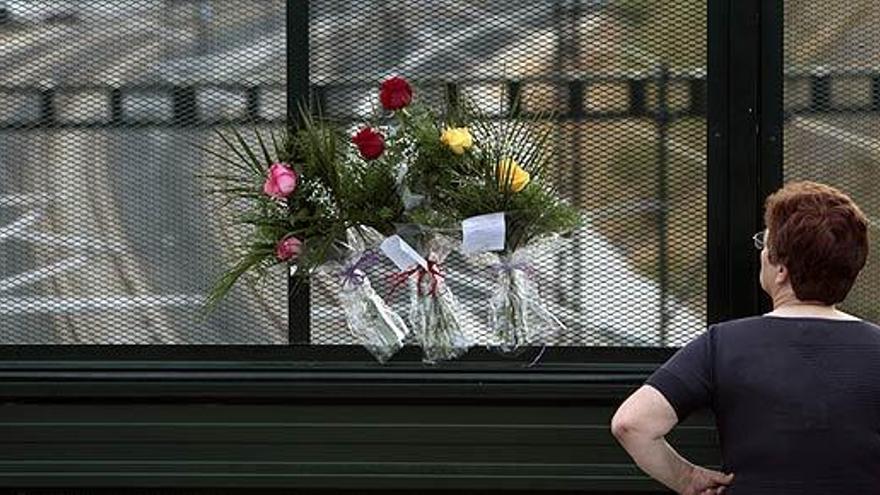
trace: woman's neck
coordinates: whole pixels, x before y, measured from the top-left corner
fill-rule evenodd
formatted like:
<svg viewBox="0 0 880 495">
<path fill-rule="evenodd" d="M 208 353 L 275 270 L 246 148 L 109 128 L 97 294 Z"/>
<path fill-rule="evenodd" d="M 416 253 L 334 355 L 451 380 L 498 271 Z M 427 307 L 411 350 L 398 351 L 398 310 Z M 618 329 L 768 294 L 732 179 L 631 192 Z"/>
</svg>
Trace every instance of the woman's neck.
<svg viewBox="0 0 880 495">
<path fill-rule="evenodd" d="M 837 309 L 835 305 L 826 305 L 816 302 L 788 301 L 782 304 L 776 305 L 772 312 L 767 313 L 768 316 L 793 317 L 811 317 L 835 319 L 858 320 L 859 318 L 841 311 Z"/>
</svg>

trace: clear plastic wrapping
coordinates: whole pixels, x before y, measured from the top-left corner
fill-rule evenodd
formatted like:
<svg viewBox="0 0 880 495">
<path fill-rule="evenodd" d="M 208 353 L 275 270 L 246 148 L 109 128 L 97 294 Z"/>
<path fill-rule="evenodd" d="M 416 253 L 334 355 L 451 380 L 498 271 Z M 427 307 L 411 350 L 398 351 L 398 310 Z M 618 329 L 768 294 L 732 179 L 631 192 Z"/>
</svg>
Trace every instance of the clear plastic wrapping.
<svg viewBox="0 0 880 495">
<path fill-rule="evenodd" d="M 420 249 L 427 261 L 427 267 L 417 266 L 395 275 L 395 286 L 407 282 L 410 295 L 410 306 L 409 319 L 415 336 L 423 351 L 423 362 L 434 363 L 459 357 L 471 347 L 472 343 L 465 329 L 464 320 L 458 302 L 445 280 L 446 274 L 443 267 L 443 263 L 456 246 L 456 241 L 439 234 L 428 234 Z"/>
<path fill-rule="evenodd" d="M 535 262 L 538 258 L 555 250 L 563 242 L 559 236 L 548 236 L 519 248 L 509 254 L 484 253 L 473 258 L 479 263 L 492 270 L 496 277 L 496 282 L 490 301 L 490 323 L 494 338 L 501 350 L 505 352 L 516 351 L 520 346 L 540 344 L 543 337 L 557 334 L 565 329 L 564 325 L 546 306 L 541 299 L 539 288 Z"/>
<path fill-rule="evenodd" d="M 347 325 L 353 337 L 371 353 L 380 363 L 384 363 L 402 348 L 410 330 L 404 321 L 374 290 L 367 274 L 367 269 L 379 262 L 379 255 L 374 249 L 383 236 L 372 229 L 364 227 L 354 227 L 347 230 L 347 242 L 340 251 L 340 261 L 327 263 L 320 269 L 326 273 L 330 273 L 338 277 L 339 283 L 337 295 L 346 318 Z"/>
</svg>

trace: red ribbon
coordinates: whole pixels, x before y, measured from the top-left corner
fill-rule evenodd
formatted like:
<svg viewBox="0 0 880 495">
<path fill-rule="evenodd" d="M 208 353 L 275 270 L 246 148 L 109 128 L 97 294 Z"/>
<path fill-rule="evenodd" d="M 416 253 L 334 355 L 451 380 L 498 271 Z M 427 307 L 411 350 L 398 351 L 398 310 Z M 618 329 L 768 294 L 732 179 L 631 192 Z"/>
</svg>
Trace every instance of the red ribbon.
<svg viewBox="0 0 880 495">
<path fill-rule="evenodd" d="M 392 285 L 388 295 L 388 301 L 392 301 L 394 295 L 401 285 L 403 285 L 414 274 L 417 278 L 417 294 L 422 297 L 429 295 L 437 298 L 439 286 L 439 279 L 443 278 L 440 264 L 429 260 L 426 269 L 420 265 L 402 272 L 392 274 L 390 278 Z M 425 292 L 422 288 L 422 282 L 424 277 L 431 275 L 431 280 L 430 289 Z"/>
</svg>

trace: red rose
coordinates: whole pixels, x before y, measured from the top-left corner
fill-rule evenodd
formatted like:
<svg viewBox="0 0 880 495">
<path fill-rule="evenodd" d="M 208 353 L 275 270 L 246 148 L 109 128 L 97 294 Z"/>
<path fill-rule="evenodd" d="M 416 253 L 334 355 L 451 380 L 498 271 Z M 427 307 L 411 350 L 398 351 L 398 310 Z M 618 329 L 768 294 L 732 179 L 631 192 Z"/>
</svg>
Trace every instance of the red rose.
<svg viewBox="0 0 880 495">
<path fill-rule="evenodd" d="M 371 128 L 367 127 L 359 131 L 356 135 L 352 137 L 352 142 L 357 146 L 362 157 L 367 160 L 372 160 L 381 156 L 384 150 L 384 139 L 382 135 Z"/>
<path fill-rule="evenodd" d="M 412 89 L 410 85 L 405 79 L 398 77 L 392 77 L 382 83 L 380 90 L 380 100 L 383 107 L 387 110 L 393 111 L 398 110 L 407 106 L 412 102 Z"/>
</svg>

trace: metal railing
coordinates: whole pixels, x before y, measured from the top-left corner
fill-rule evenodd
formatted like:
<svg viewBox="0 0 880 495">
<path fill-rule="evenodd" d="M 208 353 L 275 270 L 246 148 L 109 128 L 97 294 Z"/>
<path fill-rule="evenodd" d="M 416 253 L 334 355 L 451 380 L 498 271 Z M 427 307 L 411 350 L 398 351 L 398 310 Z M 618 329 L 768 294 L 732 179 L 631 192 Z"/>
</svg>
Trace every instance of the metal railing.
<svg viewBox="0 0 880 495">
<path fill-rule="evenodd" d="M 0 130 L 44 128 L 192 127 L 245 124 L 283 124 L 285 120 L 285 84 L 279 83 L 250 85 L 238 83 L 194 84 L 169 84 L 111 86 L 107 85 L 39 87 L 35 86 L 0 86 L 0 100 L 5 105 L 0 111 Z M 569 78 L 538 77 L 525 79 L 463 79 L 456 81 L 415 81 L 422 86 L 443 86 L 448 94 L 469 87 L 496 85 L 504 88 L 510 103 L 533 85 L 549 86 L 561 90 L 566 100 L 554 118 L 564 120 L 651 118 L 655 119 L 706 116 L 706 75 L 700 72 L 680 73 L 659 68 L 651 73 L 628 73 Z M 880 113 L 880 72 L 818 70 L 785 74 L 789 86 L 807 89 L 790 93 L 802 96 L 788 99 L 785 106 L 786 115 Z M 586 89 L 598 85 L 625 88 L 625 98 L 587 104 Z M 312 95 L 327 109 L 327 94 L 340 89 L 372 88 L 371 84 L 312 85 Z M 835 84 L 862 81 L 863 95 L 847 90 L 847 98 L 836 97 L 834 90 Z M 356 121 L 363 116 L 353 112 L 347 116 Z M 669 98 L 670 91 L 675 91 L 677 98 Z"/>
<path fill-rule="evenodd" d="M 55 129 L 117 129 L 150 127 L 195 128 L 222 125 L 286 125 L 286 91 L 284 84 L 219 84 L 163 84 L 108 86 L 58 86 L 54 87 L 8 86 L 0 88 L 0 132 Z M 651 72 L 597 75 L 577 78 L 541 77 L 516 80 L 502 79 L 464 79 L 457 81 L 414 81 L 419 86 L 441 88 L 448 103 L 460 92 L 473 88 L 491 86 L 503 89 L 507 97 L 507 107 L 492 117 L 505 118 L 516 101 L 521 101 L 533 85 L 554 88 L 556 97 L 564 102 L 554 115 L 555 120 L 575 122 L 608 119 L 648 119 L 655 124 L 658 138 L 656 146 L 657 186 L 655 200 L 649 209 L 655 213 L 658 244 L 657 279 L 661 315 L 658 333 L 661 346 L 668 341 L 669 303 L 668 232 L 666 212 L 669 153 L 682 154 L 681 146 L 670 144 L 669 128 L 679 118 L 704 118 L 707 112 L 706 76 L 701 72 L 677 72 L 660 67 Z M 880 72 L 852 71 L 829 71 L 818 69 L 786 74 L 790 97 L 785 106 L 785 119 L 800 115 L 880 113 Z M 331 97 L 337 92 L 371 88 L 370 84 L 312 85 L 312 95 L 322 108 L 332 108 Z M 614 88 L 616 97 L 601 101 L 588 101 L 588 90 L 596 86 Z M 837 84 L 853 83 L 865 89 L 861 95 L 847 89 L 846 98 L 838 97 L 834 89 Z M 356 121 L 367 116 L 344 111 L 334 113 L 337 119 Z M 689 159 L 704 161 L 706 157 L 695 151 Z M 3 282 L 21 282 L 17 279 Z"/>
</svg>

